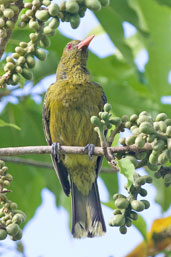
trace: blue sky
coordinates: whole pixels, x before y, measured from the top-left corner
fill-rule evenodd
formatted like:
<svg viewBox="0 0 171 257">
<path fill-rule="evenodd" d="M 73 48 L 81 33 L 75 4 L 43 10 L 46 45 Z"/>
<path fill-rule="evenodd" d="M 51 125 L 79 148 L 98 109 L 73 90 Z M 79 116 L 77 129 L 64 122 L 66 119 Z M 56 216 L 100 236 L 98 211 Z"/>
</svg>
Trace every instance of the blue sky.
<svg viewBox="0 0 171 257">
<path fill-rule="evenodd" d="M 108 226 L 106 235 L 100 238 L 76 240 L 72 238 L 71 234 L 68 228 L 68 214 L 62 207 L 57 209 L 55 205 L 55 196 L 46 189 L 42 190 L 42 205 L 37 210 L 34 217 L 25 227 L 23 235 L 23 241 L 25 248 L 27 257 L 57 257 L 55 256 L 66 257 L 70 256 L 79 257 L 94 257 L 92 256 L 105 257 L 113 256 L 122 257 L 125 255 L 139 243 L 141 242 L 142 238 L 140 234 L 133 226 L 128 229 L 128 233 L 125 235 L 121 235 L 118 228 L 112 228 Z M 86 16 L 81 22 L 79 28 L 75 30 L 71 29 L 70 25 L 65 23 L 61 24 L 59 29 L 62 33 L 75 39 L 82 39 L 95 27 L 99 25 L 94 15 L 89 11 L 87 11 Z M 105 33 L 94 38 L 90 45 L 90 50 L 102 57 L 115 53 L 115 47 Z M 153 207 L 141 213 L 147 222 L 148 228 L 150 228 L 152 221 L 161 215 L 160 207 L 154 203 L 154 200 L 156 192 L 154 187 L 147 185 L 145 189 L 148 189 L 148 201 L 149 199 Z M 140 70 L 143 70 L 145 64 L 148 60 L 147 52 L 143 49 L 137 57 L 136 62 Z M 108 200 L 108 193 L 103 183 L 99 178 L 99 189 L 102 202 Z M 40 86 L 46 89 L 49 84 L 54 81 L 55 75 L 40 82 L 39 86 L 34 89 L 34 94 L 40 90 Z M 127 37 L 131 36 L 136 31 L 134 27 L 127 23 L 124 23 L 125 35 Z M 107 225 L 109 219 L 112 215 L 112 211 L 103 205 L 103 211 L 106 223 Z M 120 183 L 121 193 L 125 193 L 123 186 L 125 182 L 125 178 L 120 175 Z M 12 250 L 2 256 L 11 257 L 16 256 Z M 14 246 L 13 242 L 7 239 L 7 245 L 13 248 Z M 141 168 L 140 173 L 141 174 L 145 173 Z M 25 91 L 29 90 L 29 84 L 25 90 Z"/>
</svg>

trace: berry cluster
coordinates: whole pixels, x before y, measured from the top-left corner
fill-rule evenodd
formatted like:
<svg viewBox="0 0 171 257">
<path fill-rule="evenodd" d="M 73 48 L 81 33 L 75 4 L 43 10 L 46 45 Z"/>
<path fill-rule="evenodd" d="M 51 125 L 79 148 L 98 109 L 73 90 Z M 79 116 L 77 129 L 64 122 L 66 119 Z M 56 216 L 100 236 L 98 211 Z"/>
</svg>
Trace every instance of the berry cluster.
<svg viewBox="0 0 171 257">
<path fill-rule="evenodd" d="M 130 227 L 132 224 L 132 220 L 137 220 L 138 216 L 137 212 L 140 212 L 150 207 L 150 203 L 146 200 L 137 200 L 138 194 L 144 197 L 147 195 L 147 190 L 141 187 L 146 183 L 152 183 L 152 179 L 149 175 L 143 176 L 138 175 L 140 174 L 135 173 L 134 176 L 134 181 L 130 188 L 126 187 L 125 187 L 130 195 L 127 197 L 121 194 L 115 194 L 113 197 L 116 208 L 114 211 L 114 215 L 109 222 L 110 227 L 111 226 L 119 226 L 120 228 L 120 232 L 124 235 L 127 231 L 127 227 Z"/>
<path fill-rule="evenodd" d="M 18 0 L 0 0 L 0 39 L 3 39 L 7 37 L 7 34 L 9 30 L 13 29 L 14 25 L 15 25 L 13 21 L 14 16 L 19 13 L 19 9 L 15 4 L 15 2 Z"/>
<path fill-rule="evenodd" d="M 29 42 L 20 42 L 19 46 L 15 47 L 15 51 L 11 56 L 6 58 L 6 63 L 4 69 L 5 74 L 0 78 L 0 87 L 7 85 L 5 84 L 16 85 L 19 83 L 21 76 L 28 80 L 32 80 L 32 73 L 30 69 L 34 68 L 35 64 L 35 57 L 43 61 L 46 57 L 46 51 L 41 48 L 46 48 L 50 46 L 50 42 L 49 37 L 55 35 L 57 27 L 59 26 L 60 20 L 63 21 L 70 22 L 72 28 L 74 29 L 78 27 L 80 23 L 80 17 L 83 17 L 87 8 L 96 11 L 100 10 L 102 6 L 106 6 L 109 4 L 109 0 L 75 0 L 63 1 L 59 6 L 55 3 L 48 0 L 33 0 L 32 2 L 28 2 L 24 4 L 24 10 L 23 10 L 19 20 L 20 20 L 19 24 L 20 28 L 25 28 L 27 25 L 31 31 L 29 36 L 30 40 Z M 0 18 L 0 39 L 6 37 L 8 29 L 12 29 L 14 27 L 14 23 L 11 19 L 15 13 L 18 14 L 19 8 L 15 4 L 15 0 L 0 0 L 0 13 L 2 14 L 2 18 Z"/>
<path fill-rule="evenodd" d="M 8 199 L 6 193 L 11 191 L 6 188 L 9 187 L 11 182 L 13 178 L 11 174 L 8 173 L 8 168 L 2 160 L 0 160 L 0 211 L 0 240 L 4 240 L 7 236 L 8 235 L 10 235 L 10 238 L 15 241 L 21 239 L 22 237 L 22 231 L 19 225 L 25 222 L 26 218 L 25 214 L 21 211 L 17 209 L 17 205 L 16 203 L 9 200 Z"/>
</svg>

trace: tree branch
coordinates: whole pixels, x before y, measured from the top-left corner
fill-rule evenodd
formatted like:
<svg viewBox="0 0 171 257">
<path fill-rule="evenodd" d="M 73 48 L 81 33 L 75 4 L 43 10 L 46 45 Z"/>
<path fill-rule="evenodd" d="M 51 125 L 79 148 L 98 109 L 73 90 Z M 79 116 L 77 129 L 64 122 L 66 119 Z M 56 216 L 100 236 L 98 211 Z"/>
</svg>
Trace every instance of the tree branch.
<svg viewBox="0 0 171 257">
<path fill-rule="evenodd" d="M 50 154 L 52 150 L 52 146 L 26 146 L 22 147 L 14 147 L 4 148 L 0 148 L 0 156 L 13 156 L 29 154 Z M 143 148 L 139 148 L 135 145 L 128 146 L 108 147 L 108 149 L 112 154 L 117 153 L 123 153 L 138 152 L 142 152 L 152 150 L 152 148 L 150 144 L 146 143 Z M 61 146 L 60 150 L 58 150 L 58 153 L 65 154 L 79 154 L 84 155 L 88 154 L 87 148 L 86 150 L 85 147 L 75 146 Z M 97 156 L 103 156 L 104 154 L 103 148 L 101 147 L 95 147 L 94 152 L 93 154 Z"/>
<path fill-rule="evenodd" d="M 7 32 L 7 36 L 5 38 L 1 39 L 0 40 L 0 60 L 4 52 L 6 46 L 11 35 L 12 31 L 12 29 L 11 29 Z M 15 5 L 18 6 L 19 10 L 19 13 L 15 14 L 13 18 L 11 19 L 14 23 L 15 24 L 18 18 L 18 16 L 20 12 L 23 7 L 23 1 L 21 0 L 17 0 L 19 1 L 15 2 Z"/>
</svg>

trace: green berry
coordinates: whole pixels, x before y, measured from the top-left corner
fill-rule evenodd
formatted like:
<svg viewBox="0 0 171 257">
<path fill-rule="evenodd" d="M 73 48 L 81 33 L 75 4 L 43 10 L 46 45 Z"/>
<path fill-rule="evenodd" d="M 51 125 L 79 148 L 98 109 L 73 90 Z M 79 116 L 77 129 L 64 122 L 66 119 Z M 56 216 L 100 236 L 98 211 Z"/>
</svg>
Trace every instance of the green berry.
<svg viewBox="0 0 171 257">
<path fill-rule="evenodd" d="M 122 214 L 121 210 L 117 209 L 116 208 L 113 212 L 114 215 L 121 214 Z"/>
<path fill-rule="evenodd" d="M 164 151 L 159 155 L 158 160 L 159 165 L 160 164 L 164 164 L 168 161 L 168 157 L 167 150 Z"/>
<path fill-rule="evenodd" d="M 153 149 L 158 152 L 160 152 L 165 148 L 166 142 L 164 140 L 160 139 L 159 139 L 155 141 L 153 145 Z"/>
<path fill-rule="evenodd" d="M 149 157 L 149 163 L 153 165 L 156 165 L 158 160 L 158 152 L 157 152 L 154 150 L 153 150 Z"/>
<path fill-rule="evenodd" d="M 171 126 L 171 119 L 166 119 L 165 122 L 167 126 Z"/>
<path fill-rule="evenodd" d="M 48 11 L 51 16 L 57 16 L 59 12 L 59 8 L 57 4 L 53 3 L 51 3 L 48 7 Z"/>
<path fill-rule="evenodd" d="M 150 143 L 153 142 L 156 137 L 156 135 L 154 134 L 150 134 L 149 136 L 148 134 L 147 141 L 148 142 Z"/>
<path fill-rule="evenodd" d="M 20 79 L 20 77 L 16 74 L 14 73 L 12 76 L 12 81 L 14 85 L 17 85 Z"/>
<path fill-rule="evenodd" d="M 22 56 L 25 54 L 26 50 L 24 48 L 16 46 L 18 47 L 15 48 L 15 52 Z"/>
<path fill-rule="evenodd" d="M 79 26 L 80 22 L 80 16 L 77 14 L 73 15 L 71 15 L 70 18 L 71 27 L 74 29 L 75 29 Z"/>
<path fill-rule="evenodd" d="M 59 25 L 59 20 L 56 16 L 54 19 L 53 17 L 48 26 L 53 29 L 56 29 Z"/>
<path fill-rule="evenodd" d="M 157 179 L 161 178 L 161 174 L 160 171 L 157 171 L 154 175 Z"/>
<path fill-rule="evenodd" d="M 22 75 L 25 79 L 30 80 L 32 79 L 32 72 L 31 72 L 27 69 L 25 67 L 22 71 L 21 75 L 22 73 Z"/>
<path fill-rule="evenodd" d="M 144 175 L 146 176 L 143 176 L 147 184 L 148 183 L 152 183 L 152 177 L 148 175 Z"/>
<path fill-rule="evenodd" d="M 171 126 L 168 126 L 166 130 L 166 135 L 169 137 L 171 137 Z"/>
<path fill-rule="evenodd" d="M 5 24 L 5 22 L 3 18 L 0 18 L 0 28 L 3 28 Z"/>
<path fill-rule="evenodd" d="M 167 128 L 167 126 L 165 122 L 166 121 L 159 121 L 159 127 L 161 132 L 165 133 Z"/>
<path fill-rule="evenodd" d="M 20 65 L 17 65 L 15 69 L 16 72 L 21 74 L 23 69 L 22 68 Z"/>
<path fill-rule="evenodd" d="M 112 108 L 112 105 L 108 103 L 107 102 L 104 106 L 104 111 L 106 112 L 110 112 Z"/>
<path fill-rule="evenodd" d="M 138 118 L 137 123 L 139 125 L 144 122 L 147 122 L 152 123 L 153 121 L 151 117 L 146 115 L 142 115 Z"/>
<path fill-rule="evenodd" d="M 139 128 L 141 133 L 149 134 L 153 134 L 154 133 L 154 129 L 150 122 L 144 121 L 146 122 L 143 122 L 141 123 Z"/>
<path fill-rule="evenodd" d="M 15 65 L 13 63 L 9 62 L 5 64 L 4 69 L 5 72 L 10 71 L 12 71 L 15 67 Z"/>
<path fill-rule="evenodd" d="M 138 163 L 137 159 L 133 156 L 131 155 L 127 155 L 127 158 L 131 161 L 135 168 L 137 167 L 139 163 Z"/>
<path fill-rule="evenodd" d="M 145 141 L 143 137 L 141 136 L 143 135 L 138 135 L 140 136 L 137 136 L 135 140 L 135 144 L 136 146 L 141 148 L 145 145 Z"/>
<path fill-rule="evenodd" d="M 157 171 L 158 169 L 158 165 L 153 165 L 149 163 L 147 163 L 147 167 L 151 170 L 153 171 Z"/>
<path fill-rule="evenodd" d="M 17 204 L 14 202 L 13 201 L 10 205 L 10 207 L 12 210 L 16 210 L 17 208 Z"/>
<path fill-rule="evenodd" d="M 159 113 L 156 117 L 156 121 L 163 121 L 167 119 L 167 115 L 164 113 Z"/>
<path fill-rule="evenodd" d="M 116 215 L 112 218 L 111 223 L 110 225 L 113 226 L 121 226 L 125 224 L 125 217 L 123 215 L 119 214 Z"/>
<path fill-rule="evenodd" d="M 23 222 L 24 218 L 23 219 L 23 215 L 18 213 L 19 214 L 15 214 L 12 219 L 12 223 L 17 223 L 19 225 Z"/>
<path fill-rule="evenodd" d="M 99 1 L 97 0 L 85 0 L 85 4 L 87 7 L 88 8 L 93 11 L 99 11 L 101 9 L 101 5 Z"/>
<path fill-rule="evenodd" d="M 126 226 L 129 227 L 133 224 L 132 223 L 131 219 L 127 218 L 126 221 Z"/>
<path fill-rule="evenodd" d="M 137 126 L 137 128 L 132 129 L 132 132 L 134 136 L 138 136 L 140 134 L 140 130 Z"/>
<path fill-rule="evenodd" d="M 119 143 L 123 145 L 127 145 L 126 144 L 125 140 L 127 140 L 123 137 L 119 139 Z"/>
<path fill-rule="evenodd" d="M 101 126 L 101 122 L 99 118 L 96 116 L 92 116 L 91 119 L 90 119 L 92 124 L 97 126 L 100 127 Z"/>
<path fill-rule="evenodd" d="M 135 143 L 136 136 L 132 135 L 130 136 L 128 136 L 125 141 L 125 142 L 127 145 L 131 145 Z"/>
<path fill-rule="evenodd" d="M 72 14 L 74 14 L 78 13 L 79 9 L 79 6 L 77 2 L 73 0 L 69 0 L 71 1 L 67 1 L 66 4 L 66 11 Z"/>
<path fill-rule="evenodd" d="M 128 115 L 123 115 L 121 118 L 123 122 L 127 122 L 129 118 Z"/>
<path fill-rule="evenodd" d="M 146 200 L 141 200 L 141 203 L 142 201 L 145 207 L 145 209 L 148 209 L 150 206 L 150 202 Z"/>
<path fill-rule="evenodd" d="M 122 198 L 126 199 L 126 197 L 122 194 L 116 193 L 118 194 L 114 194 L 113 197 L 113 198 L 115 202 L 118 198 Z"/>
<path fill-rule="evenodd" d="M 44 35 L 42 35 L 40 42 L 40 46 L 44 48 L 48 48 L 49 47 L 51 43 L 48 36 Z"/>
<path fill-rule="evenodd" d="M 32 7 L 32 3 L 29 2 L 24 4 L 24 8 L 31 9 Z"/>
<path fill-rule="evenodd" d="M 15 224 L 11 223 L 13 224 L 8 225 L 6 228 L 8 234 L 14 236 L 17 234 L 20 229 L 18 225 L 19 224 Z"/>
<path fill-rule="evenodd" d="M 20 240 L 22 237 L 22 231 L 19 227 L 18 233 L 14 236 L 11 236 L 11 239 L 14 241 Z"/>
<path fill-rule="evenodd" d="M 35 65 L 35 60 L 33 56 L 29 55 L 26 57 L 26 61 L 29 68 L 33 68 Z"/>
<path fill-rule="evenodd" d="M 7 18 L 9 19 L 13 18 L 14 14 L 14 12 L 11 8 L 7 8 L 3 11 L 3 15 Z"/>
<path fill-rule="evenodd" d="M 127 232 L 127 228 L 125 226 L 121 226 L 119 229 L 121 234 L 126 234 Z"/>
<path fill-rule="evenodd" d="M 35 52 L 35 56 L 42 61 L 44 61 L 46 58 L 46 53 L 43 49 L 39 48 L 37 48 Z"/>
<path fill-rule="evenodd" d="M 120 125 L 122 121 L 121 122 L 121 118 L 117 117 L 114 117 L 110 119 L 109 122 L 114 125 L 116 126 Z"/>
<path fill-rule="evenodd" d="M 135 122 L 137 120 L 138 116 L 136 114 L 132 114 L 130 117 L 130 121 L 133 122 Z"/>
<path fill-rule="evenodd" d="M 0 229 L 0 240 L 2 240 L 6 239 L 7 235 L 7 233 L 5 229 Z"/>
<path fill-rule="evenodd" d="M 171 150 L 171 138 L 167 138 L 167 144 L 168 150 Z M 169 159 L 170 159 L 170 158 L 169 157 Z"/>
<path fill-rule="evenodd" d="M 129 129 L 130 129 L 130 128 L 132 124 L 130 121 L 126 121 L 128 122 L 125 122 L 125 127 Z"/>
<path fill-rule="evenodd" d="M 129 215 L 132 220 L 137 220 L 138 218 L 138 214 L 136 212 L 132 211 L 130 211 L 130 215 Z"/>
<path fill-rule="evenodd" d="M 37 10 L 35 14 L 35 16 L 38 20 L 43 21 L 47 21 L 49 18 L 50 17 L 48 11 L 44 10 Z"/>
<path fill-rule="evenodd" d="M 143 188 L 141 188 L 139 192 L 140 195 L 144 197 L 147 195 L 147 190 Z"/>
<path fill-rule="evenodd" d="M 144 177 L 143 176 L 136 179 L 136 184 L 140 186 L 145 184 L 146 181 Z"/>
<path fill-rule="evenodd" d="M 133 209 L 139 212 L 143 211 L 145 208 L 145 206 L 143 202 L 137 200 L 133 200 L 132 202 L 131 200 L 131 205 L 132 209 Z"/>
<path fill-rule="evenodd" d="M 38 22 L 36 21 L 30 20 L 29 24 L 29 28 L 37 31 L 38 30 L 40 29 L 40 26 Z"/>
<path fill-rule="evenodd" d="M 130 202 L 126 199 L 122 198 L 118 198 L 115 202 L 116 207 L 120 208 L 121 209 L 126 209 L 128 207 L 129 203 Z"/>
</svg>

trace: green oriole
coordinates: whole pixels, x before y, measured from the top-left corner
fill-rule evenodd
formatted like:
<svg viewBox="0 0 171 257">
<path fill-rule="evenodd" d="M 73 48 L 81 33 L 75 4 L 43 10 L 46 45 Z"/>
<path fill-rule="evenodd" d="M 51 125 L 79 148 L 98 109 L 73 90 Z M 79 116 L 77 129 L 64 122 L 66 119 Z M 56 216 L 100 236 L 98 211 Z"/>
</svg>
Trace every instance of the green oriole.
<svg viewBox="0 0 171 257">
<path fill-rule="evenodd" d="M 106 102 L 106 98 L 101 86 L 91 80 L 91 77 L 86 67 L 88 55 L 88 45 L 94 36 L 92 35 L 81 41 L 77 40 L 72 41 L 66 45 L 57 69 L 57 77 L 56 82 L 49 87 L 45 97 L 43 111 L 43 126 L 46 139 L 49 145 L 51 145 L 56 142 L 67 146 L 84 146 L 88 144 L 92 144 L 99 146 L 100 142 L 97 134 L 94 130 L 93 126 L 90 121 L 90 117 L 103 110 L 103 107 Z M 101 236 L 106 230 L 105 224 L 101 208 L 97 184 L 97 177 L 102 161 L 102 157 L 94 157 L 91 161 L 87 155 L 71 155 L 67 154 L 58 156 L 52 153 L 52 158 L 53 164 L 65 194 L 68 196 L 71 188 L 72 204 L 72 233 L 75 238 Z"/>
</svg>

